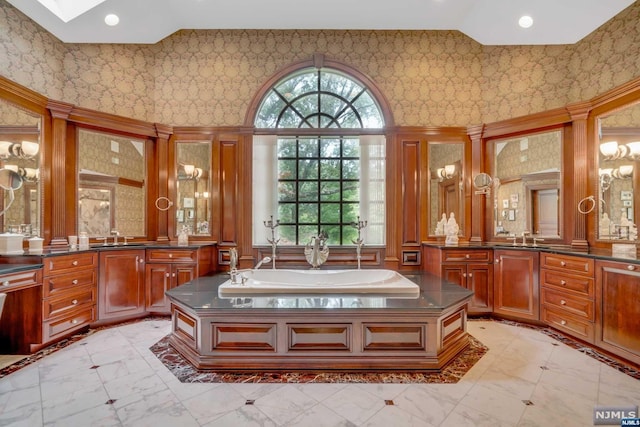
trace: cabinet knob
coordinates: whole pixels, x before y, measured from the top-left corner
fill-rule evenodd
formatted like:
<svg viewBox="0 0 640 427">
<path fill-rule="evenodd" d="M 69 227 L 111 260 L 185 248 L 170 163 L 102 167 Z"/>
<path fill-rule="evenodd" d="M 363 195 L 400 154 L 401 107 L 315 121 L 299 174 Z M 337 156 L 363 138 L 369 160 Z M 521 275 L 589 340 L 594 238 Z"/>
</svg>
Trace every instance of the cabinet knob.
<svg viewBox="0 0 640 427">
<path fill-rule="evenodd" d="M 139 258 L 138 261 L 139 263 L 143 263 L 144 261 L 144 259 L 143 258 Z"/>
<path fill-rule="evenodd" d="M 473 277 L 473 275 L 474 274 L 470 273 L 469 272 L 468 277 Z"/>
<path fill-rule="evenodd" d="M 169 258 L 172 258 L 173 256 L 173 254 L 169 254 Z"/>
<path fill-rule="evenodd" d="M 76 319 L 74 319 L 72 320 L 71 321 L 72 324 L 77 324 L 78 322 L 78 320 Z"/>
<path fill-rule="evenodd" d="M 496 258 L 498 259 L 495 259 L 495 262 L 496 264 L 500 262 L 500 259 Z"/>
<path fill-rule="evenodd" d="M 170 277 L 170 274 L 169 273 L 165 273 L 165 277 L 168 277 L 166 278 Z"/>
<path fill-rule="evenodd" d="M 637 268 L 633 265 L 628 265 L 627 268 L 629 271 L 633 271 Z"/>
<path fill-rule="evenodd" d="M 566 305 L 566 301 L 565 300 L 561 300 L 560 303 L 562 305 Z"/>
<path fill-rule="evenodd" d="M 467 277 L 467 274 L 465 273 L 462 274 L 463 277 Z"/>
<path fill-rule="evenodd" d="M 565 320 L 561 320 L 560 323 L 562 325 L 566 325 L 567 322 Z"/>
<path fill-rule="evenodd" d="M 465 256 L 466 259 L 469 259 L 470 257 L 469 253 L 468 255 L 467 253 Z"/>
<path fill-rule="evenodd" d="M 77 305 L 78 304 L 78 300 L 76 299 L 75 299 L 70 302 L 74 305 Z"/>
<path fill-rule="evenodd" d="M 72 284 L 76 285 L 78 284 L 78 280 L 77 279 L 73 279 L 72 282 Z"/>
<path fill-rule="evenodd" d="M 560 265 L 564 267 L 565 265 L 566 267 L 566 262 L 565 261 L 561 261 L 560 264 Z"/>
<path fill-rule="evenodd" d="M 10 281 L 5 281 L 1 284 L 3 284 L 3 286 L 8 286 L 10 285 Z"/>
<path fill-rule="evenodd" d="M 77 266 L 78 265 L 78 261 L 76 260 L 75 259 L 72 263 L 72 265 Z"/>
<path fill-rule="evenodd" d="M 172 277 L 176 277 L 176 274 L 174 273 L 172 273 Z"/>
<path fill-rule="evenodd" d="M 566 281 L 565 280 L 561 280 L 560 283 L 560 284 L 564 286 L 565 284 L 566 286 Z"/>
</svg>

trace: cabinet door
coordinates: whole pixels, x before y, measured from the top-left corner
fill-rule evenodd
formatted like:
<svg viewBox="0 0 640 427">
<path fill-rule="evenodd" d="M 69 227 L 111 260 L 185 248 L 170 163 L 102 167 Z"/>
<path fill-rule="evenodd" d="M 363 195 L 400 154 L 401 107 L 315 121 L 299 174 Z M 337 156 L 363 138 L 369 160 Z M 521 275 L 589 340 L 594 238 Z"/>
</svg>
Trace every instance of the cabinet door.
<svg viewBox="0 0 640 427">
<path fill-rule="evenodd" d="M 538 276 L 539 256 L 537 252 L 510 250 L 495 250 L 494 285 L 494 313 L 526 320 L 539 320 L 539 289 Z"/>
<path fill-rule="evenodd" d="M 169 311 L 169 307 L 165 295 L 165 291 L 170 289 L 172 281 L 171 275 L 172 273 L 171 264 L 165 263 L 152 264 L 148 263 L 146 266 L 145 276 L 146 284 L 146 307 L 147 311 L 164 313 Z"/>
<path fill-rule="evenodd" d="M 177 264 L 173 266 L 172 275 L 174 279 L 171 287 L 179 286 L 192 280 L 197 277 L 196 272 L 196 265 L 183 265 Z"/>
<path fill-rule="evenodd" d="M 615 262 L 596 261 L 596 284 L 597 288 L 596 297 L 596 345 L 640 364 L 640 303 L 640 265 Z"/>
<path fill-rule="evenodd" d="M 100 253 L 98 291 L 99 295 L 98 306 L 99 320 L 130 316 L 144 313 L 145 309 L 144 288 L 144 268 L 145 250 L 120 250 L 104 251 Z"/>
<path fill-rule="evenodd" d="M 491 313 L 493 309 L 493 290 L 492 286 L 493 280 L 493 265 L 479 264 L 468 264 L 467 268 L 466 287 L 475 293 L 469 305 L 468 309 L 470 314 L 483 313 Z"/>
<path fill-rule="evenodd" d="M 466 264 L 449 264 L 447 265 L 442 265 L 442 277 L 447 281 L 457 284 L 461 286 L 465 286 L 465 282 L 466 270 L 467 269 Z"/>
</svg>

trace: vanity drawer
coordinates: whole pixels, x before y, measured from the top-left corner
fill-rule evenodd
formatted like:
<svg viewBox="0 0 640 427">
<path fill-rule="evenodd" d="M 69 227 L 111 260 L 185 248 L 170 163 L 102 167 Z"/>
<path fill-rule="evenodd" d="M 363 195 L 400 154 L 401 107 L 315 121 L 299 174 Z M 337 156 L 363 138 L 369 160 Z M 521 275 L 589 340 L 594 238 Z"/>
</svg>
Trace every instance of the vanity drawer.
<svg viewBox="0 0 640 427">
<path fill-rule="evenodd" d="M 540 280 L 542 285 L 570 291 L 589 298 L 593 298 L 594 294 L 594 279 L 586 277 L 560 273 L 555 271 L 542 269 Z"/>
<path fill-rule="evenodd" d="M 98 256 L 97 252 L 82 252 L 69 255 L 55 256 L 48 257 L 44 259 L 44 275 L 47 276 L 53 274 L 70 272 L 89 268 L 93 268 L 97 266 L 97 262 Z"/>
<path fill-rule="evenodd" d="M 57 295 L 80 286 L 92 285 L 96 285 L 96 270 L 93 269 L 47 277 L 43 280 L 43 292 L 45 298 Z"/>
<path fill-rule="evenodd" d="M 594 343 L 595 332 L 594 323 L 585 320 L 581 320 L 565 313 L 560 312 L 546 306 L 542 306 L 542 320 L 548 325 L 590 343 Z"/>
<path fill-rule="evenodd" d="M 463 261 L 470 262 L 488 262 L 492 259 L 491 250 L 454 250 L 444 249 L 443 252 L 443 262 L 459 262 Z"/>
<path fill-rule="evenodd" d="M 89 324 L 95 320 L 95 305 L 89 305 L 70 312 L 61 317 L 51 320 L 45 321 L 43 325 L 43 342 L 48 342 L 73 331 L 89 325 Z"/>
<path fill-rule="evenodd" d="M 93 305 L 96 300 L 96 290 L 94 286 L 84 286 L 54 298 L 45 299 L 43 302 L 43 314 L 44 320 L 47 320 L 84 305 Z"/>
<path fill-rule="evenodd" d="M 146 262 L 182 262 L 197 263 L 197 250 L 191 249 L 147 249 L 146 254 Z"/>
<path fill-rule="evenodd" d="M 586 275 L 593 277 L 594 273 L 594 260 L 590 258 L 579 257 L 575 256 L 551 254 L 542 252 L 541 255 L 541 267 L 564 271 L 576 274 Z"/>
<path fill-rule="evenodd" d="M 33 270 L 12 273 L 0 276 L 0 292 L 4 293 L 18 290 L 40 284 L 41 280 L 41 269 L 38 268 Z"/>
<path fill-rule="evenodd" d="M 549 306 L 553 306 L 553 308 L 561 312 L 567 312 L 586 319 L 590 321 L 594 321 L 594 302 L 591 300 L 574 296 L 558 291 L 542 287 L 541 298 L 543 304 Z"/>
</svg>

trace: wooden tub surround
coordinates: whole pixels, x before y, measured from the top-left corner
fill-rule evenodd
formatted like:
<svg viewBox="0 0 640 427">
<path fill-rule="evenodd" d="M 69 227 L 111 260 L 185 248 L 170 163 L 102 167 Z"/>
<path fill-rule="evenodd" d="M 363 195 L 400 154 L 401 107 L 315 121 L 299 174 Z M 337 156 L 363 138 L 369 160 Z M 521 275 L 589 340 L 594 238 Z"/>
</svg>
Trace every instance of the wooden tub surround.
<svg viewBox="0 0 640 427">
<path fill-rule="evenodd" d="M 466 306 L 472 296 L 472 292 L 428 273 L 406 275 L 420 286 L 420 293 L 418 297 L 388 295 L 331 295 L 268 295 L 221 298 L 217 288 L 228 279 L 228 275 L 221 275 L 201 277 L 167 292 L 172 308 L 172 332 L 169 339 L 172 346 L 198 369 L 239 372 L 272 370 L 407 371 L 425 371 L 440 370 L 469 345 L 466 323 Z"/>
</svg>

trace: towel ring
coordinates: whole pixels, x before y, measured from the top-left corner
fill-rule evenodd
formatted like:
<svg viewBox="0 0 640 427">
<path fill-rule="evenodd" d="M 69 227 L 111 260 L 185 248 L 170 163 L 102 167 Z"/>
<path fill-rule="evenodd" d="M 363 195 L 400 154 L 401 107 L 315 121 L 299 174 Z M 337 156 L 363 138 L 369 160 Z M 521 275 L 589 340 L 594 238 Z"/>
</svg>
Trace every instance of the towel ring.
<svg viewBox="0 0 640 427">
<path fill-rule="evenodd" d="M 163 196 L 159 197 L 155 200 L 155 205 L 158 210 L 162 211 L 166 211 L 172 207 L 173 206 L 173 202 L 168 198 Z M 161 201 L 166 201 L 166 207 L 162 208 L 159 206 L 159 202 Z"/>
<path fill-rule="evenodd" d="M 578 203 L 577 208 L 579 212 L 580 213 L 585 215 L 591 212 L 595 209 L 596 205 L 595 197 L 592 195 L 589 196 L 584 198 Z M 591 202 L 591 206 L 587 209 L 585 209 L 587 205 L 586 204 L 587 202 Z"/>
</svg>

